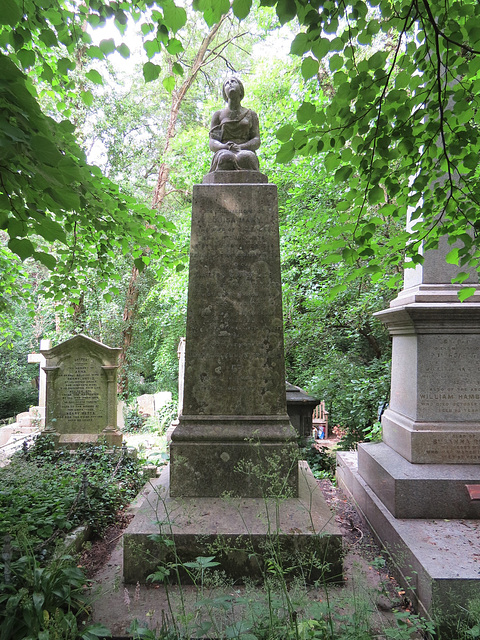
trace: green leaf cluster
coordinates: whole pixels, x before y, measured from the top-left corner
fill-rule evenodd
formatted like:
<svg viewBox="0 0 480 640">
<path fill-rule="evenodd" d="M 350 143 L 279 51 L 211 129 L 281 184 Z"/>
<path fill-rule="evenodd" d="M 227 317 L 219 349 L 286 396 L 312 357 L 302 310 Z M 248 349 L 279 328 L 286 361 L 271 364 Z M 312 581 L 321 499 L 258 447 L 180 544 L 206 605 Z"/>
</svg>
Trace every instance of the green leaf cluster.
<svg viewBox="0 0 480 640">
<path fill-rule="evenodd" d="M 474 0 L 458 3 L 445 3 L 435 0 L 419 3 L 408 0 L 345 3 L 335 0 L 321 3 L 304 0 L 263 0 L 261 4 L 275 7 L 280 22 L 299 20 L 301 30 L 291 43 L 291 54 L 300 57 L 301 72 L 305 81 L 317 83 L 317 99 L 304 99 L 298 108 L 296 122 L 279 128 L 278 135 L 282 145 L 276 157 L 280 163 L 289 163 L 295 155 L 316 157 L 320 152 L 323 162 L 338 184 L 348 184 L 341 203 L 339 225 L 344 228 L 354 221 L 349 231 L 352 241 L 348 256 L 366 258 L 369 273 L 380 275 L 385 261 L 401 267 L 405 252 L 416 263 L 421 262 L 421 248 L 435 248 L 440 237 L 446 235 L 451 243 L 459 243 L 455 261 L 467 270 L 477 268 L 479 257 L 476 236 L 480 224 L 478 159 L 480 150 L 478 114 L 480 82 L 479 4 Z M 387 218 L 405 221 L 408 212 L 414 222 L 409 234 L 398 234 L 378 243 L 377 232 Z M 330 99 L 321 101 L 322 90 Z"/>
<path fill-rule="evenodd" d="M 15 455 L 10 465 L 0 470 L 2 489 L 0 496 L 0 534 L 3 541 L 5 535 L 10 535 L 16 548 L 26 538 L 30 547 L 49 554 L 53 551 L 53 543 L 58 536 L 62 538 L 76 526 L 87 524 L 98 534 L 115 521 L 117 510 L 134 498 L 143 481 L 138 462 L 130 458 L 124 450 L 117 450 L 112 456 L 104 445 L 92 446 L 80 449 L 74 454 L 54 449 L 50 440 L 46 437 L 39 439 L 26 455 L 22 452 Z"/>
<path fill-rule="evenodd" d="M 36 260 L 53 273 L 45 293 L 57 303 L 79 298 L 69 293 L 83 288 L 89 268 L 96 268 L 103 288 L 111 288 L 110 282 L 119 279 L 114 258 L 116 253 L 132 256 L 141 271 L 154 257 L 159 270 L 168 263 L 172 245 L 168 237 L 174 227 L 147 206 L 124 193 L 96 167 L 89 165 L 78 143 L 74 125 L 64 117 L 70 114 L 67 104 L 79 93 L 86 107 L 93 106 L 94 93 L 82 85 L 78 88 L 73 71 L 86 59 L 102 59 L 117 50 L 124 58 L 130 54 L 125 44 L 117 46 L 112 38 L 102 40 L 98 46 L 93 46 L 87 25 L 99 26 L 111 17 L 122 34 L 129 14 L 135 19 L 153 20 L 163 35 L 161 44 L 177 54 L 181 49 L 179 41 L 171 35 L 185 24 L 186 12 L 171 1 L 162 3 L 162 12 L 148 12 L 146 2 L 137 3 L 135 9 L 130 3 L 95 0 L 87 4 L 67 3 L 57 0 L 46 2 L 12 0 L 0 23 L 0 107 L 2 115 L 0 122 L 0 229 L 7 234 L 10 262 L 15 263 L 14 254 L 22 260 Z M 56 103 L 58 112 L 52 119 L 40 107 L 41 95 Z M 103 84 L 102 74 L 96 68 L 88 68 L 84 78 L 93 85 Z M 5 277 L 2 281 L 2 293 L 8 293 L 11 286 Z"/>
</svg>

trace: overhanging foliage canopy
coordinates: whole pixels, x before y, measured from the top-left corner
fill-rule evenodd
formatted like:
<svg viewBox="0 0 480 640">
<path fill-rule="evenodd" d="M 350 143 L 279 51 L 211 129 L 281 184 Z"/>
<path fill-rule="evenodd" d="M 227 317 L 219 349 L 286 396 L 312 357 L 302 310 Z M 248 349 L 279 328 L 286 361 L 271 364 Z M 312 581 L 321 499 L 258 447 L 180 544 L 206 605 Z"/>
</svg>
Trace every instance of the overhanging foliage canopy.
<svg viewBox="0 0 480 640">
<path fill-rule="evenodd" d="M 119 278 L 114 258 L 115 250 L 133 254 L 137 267 L 154 258 L 165 260 L 166 250 L 172 246 L 167 234 L 174 227 L 147 206 L 126 195 L 96 167 L 87 164 L 84 152 L 77 143 L 74 126 L 65 116 L 70 114 L 66 104 L 80 96 L 87 106 L 93 101 L 92 93 L 76 85 L 71 72 L 86 59 L 103 58 L 116 49 L 124 58 L 130 55 L 124 42 L 117 47 L 112 39 L 103 40 L 99 46 L 93 46 L 86 25 L 96 26 L 112 16 L 121 33 L 126 26 L 127 16 L 120 4 L 103 2 L 71 3 L 54 0 L 11 0 L 3 6 L 0 17 L 0 226 L 9 236 L 8 248 L 23 260 L 32 256 L 52 271 L 52 296 L 58 299 L 75 297 L 85 280 L 82 275 L 91 267 L 103 272 L 105 283 Z M 165 1 L 162 15 L 168 16 L 168 28 L 154 11 L 141 29 L 146 33 L 156 29 L 155 47 L 178 48 L 179 42 L 170 34 L 185 23 L 186 12 Z M 56 104 L 58 112 L 50 118 L 39 107 L 39 92 L 45 92 Z M 148 8 L 147 3 L 121 3 L 137 20 Z M 91 82 L 102 83 L 102 76 L 92 68 L 85 75 Z M 54 241 L 59 246 L 54 256 L 49 247 Z M 3 252 L 0 258 L 7 262 L 9 257 Z M 148 257 L 143 250 L 148 247 L 150 252 Z"/>
<path fill-rule="evenodd" d="M 326 107 L 306 101 L 297 110 L 297 124 L 280 127 L 278 161 L 289 161 L 295 154 L 322 155 L 322 160 L 344 190 L 344 197 L 338 209 L 338 230 L 326 242 L 333 259 L 344 260 L 375 276 L 385 259 L 400 264 L 406 247 L 414 262 L 420 261 L 421 242 L 432 247 L 443 233 L 458 243 L 447 256 L 448 261 L 478 267 L 477 231 L 480 227 L 478 157 L 480 152 L 478 103 L 480 87 L 480 6 L 477 0 L 358 0 L 348 3 L 338 0 L 260 0 L 263 5 L 274 6 L 282 23 L 298 18 L 302 30 L 292 42 L 292 53 L 301 56 L 303 78 L 328 77 L 332 98 Z M 112 15 L 121 34 L 129 16 L 140 22 L 148 59 L 142 70 L 147 81 L 157 78 L 162 70 L 154 63 L 156 53 L 164 46 L 173 57 L 183 49 L 175 34 L 185 23 L 187 13 L 172 2 L 86 0 L 68 3 L 57 0 L 10 0 L 0 15 L 0 99 L 4 115 L 0 124 L 0 227 L 10 235 L 10 248 L 22 258 L 34 256 L 51 269 L 56 261 L 40 240 L 63 242 L 66 248 L 60 271 L 66 278 L 73 263 L 77 267 L 101 260 L 107 270 L 109 252 L 117 244 L 127 251 L 133 246 L 139 251 L 151 238 L 153 225 L 161 231 L 166 225 L 150 211 L 120 194 L 96 169 L 88 166 L 75 140 L 71 124 L 47 118 L 38 108 L 35 88 L 24 72 L 32 68 L 57 99 L 60 111 L 65 110 L 64 97 L 73 90 L 71 75 L 80 55 L 99 59 L 116 49 L 122 56 L 129 56 L 127 45 L 105 40 L 93 47 L 85 24 L 96 26 Z M 413 212 L 413 230 L 390 238 L 376 233 L 387 216 L 404 217 L 409 206 Z M 211 26 L 230 8 L 229 0 L 197 0 L 193 3 Z M 240 20 L 251 12 L 251 0 L 233 0 L 233 12 Z M 350 232 L 351 242 L 338 241 L 338 231 Z M 98 72 L 91 71 L 89 80 L 102 82 Z M 93 97 L 85 90 L 81 97 L 88 104 Z M 161 255 L 163 244 L 151 242 Z M 180 65 L 173 65 L 172 73 L 181 73 Z M 165 86 L 174 87 L 167 76 Z"/>
</svg>

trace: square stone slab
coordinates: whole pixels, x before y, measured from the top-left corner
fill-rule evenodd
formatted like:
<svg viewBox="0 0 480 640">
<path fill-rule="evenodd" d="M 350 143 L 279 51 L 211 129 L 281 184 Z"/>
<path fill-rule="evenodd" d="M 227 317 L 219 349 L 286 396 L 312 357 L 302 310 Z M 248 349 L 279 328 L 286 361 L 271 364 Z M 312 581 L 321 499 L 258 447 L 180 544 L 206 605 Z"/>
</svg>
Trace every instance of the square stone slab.
<svg viewBox="0 0 480 640">
<path fill-rule="evenodd" d="M 342 581 L 342 540 L 340 531 L 306 462 L 300 462 L 299 467 L 299 497 L 276 500 L 257 498 L 192 498 L 172 499 L 169 495 L 169 469 L 165 469 L 159 479 L 155 480 L 155 490 L 151 492 L 124 534 L 124 579 L 126 583 L 142 583 L 164 562 L 192 562 L 199 556 L 214 556 L 228 576 L 241 581 L 246 578 L 261 578 L 265 557 L 278 553 L 285 556 L 287 565 L 307 575 L 311 582 L 324 578 L 336 581 Z"/>
<path fill-rule="evenodd" d="M 352 498 L 372 529 L 377 538 L 390 554 L 396 570 L 396 576 L 406 589 L 409 598 L 420 613 L 434 618 L 443 628 L 450 629 L 444 637 L 457 639 L 457 635 L 450 635 L 451 625 L 455 625 L 469 600 L 478 596 L 480 588 L 480 520 L 466 519 L 396 519 L 358 473 L 357 452 L 338 452 L 337 457 L 337 479 L 341 488 Z"/>
<path fill-rule="evenodd" d="M 467 486 L 477 484 L 480 490 L 480 465 L 420 464 L 412 464 L 384 443 L 370 443 L 358 445 L 358 469 L 361 476 L 379 497 L 395 518 L 480 518 L 480 502 L 471 500 Z"/>
</svg>

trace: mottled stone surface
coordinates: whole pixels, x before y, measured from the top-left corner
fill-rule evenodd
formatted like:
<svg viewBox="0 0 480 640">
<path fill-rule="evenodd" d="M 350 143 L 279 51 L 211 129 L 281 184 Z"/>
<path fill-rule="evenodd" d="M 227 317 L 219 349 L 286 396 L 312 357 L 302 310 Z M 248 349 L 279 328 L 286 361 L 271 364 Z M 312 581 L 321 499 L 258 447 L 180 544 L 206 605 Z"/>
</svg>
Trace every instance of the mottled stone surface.
<svg viewBox="0 0 480 640">
<path fill-rule="evenodd" d="M 169 493 L 167 468 L 159 479 L 153 480 L 154 489 L 140 508 L 124 534 L 124 582 L 129 583 L 144 583 L 148 575 L 157 569 L 160 563 L 194 561 L 197 556 L 215 555 L 215 560 L 220 563 L 219 569 L 240 583 L 246 578 L 258 579 L 264 575 L 266 560 L 272 547 L 285 562 L 286 575 L 300 574 L 303 580 L 329 579 L 338 582 L 342 580 L 342 538 L 334 518 L 306 462 L 300 462 L 298 471 L 299 483 L 299 497 L 274 500 L 259 498 L 184 498 L 176 501 Z M 174 546 L 165 544 L 164 539 L 174 540 Z M 152 539 L 151 535 L 161 533 L 161 538 Z"/>
<path fill-rule="evenodd" d="M 211 172 L 205 175 L 202 182 L 205 184 L 240 184 L 263 183 L 268 183 L 268 179 L 266 175 L 258 171 L 239 170 L 235 171 L 218 171 Z"/>
<path fill-rule="evenodd" d="M 352 497 L 379 539 L 393 559 L 394 573 L 407 591 L 407 596 L 422 615 L 432 616 L 439 625 L 446 625 L 449 615 L 454 623 L 458 622 L 459 615 L 468 600 L 479 595 L 480 583 L 480 519 L 402 519 L 393 517 L 383 502 L 365 481 L 359 472 L 357 464 L 357 452 L 337 452 L 337 481 L 346 494 Z M 459 637 L 455 625 L 453 634 L 440 636 L 454 640 Z"/>
<path fill-rule="evenodd" d="M 393 338 L 391 395 L 389 407 L 383 416 L 383 441 L 411 462 L 424 464 L 428 463 L 467 464 L 480 463 L 480 369 L 478 365 L 478 355 L 480 351 L 480 305 L 476 303 L 414 303 L 404 306 L 397 306 L 375 315 L 386 324 Z"/>
<path fill-rule="evenodd" d="M 109 445 L 121 445 L 122 435 L 117 430 L 116 378 L 118 354 L 120 349 L 111 348 L 83 335 L 78 335 L 52 348 L 40 351 L 45 358 L 44 370 L 47 375 L 46 398 L 46 427 L 44 433 L 52 435 L 58 444 L 71 448 L 100 439 L 105 439 Z"/>
<path fill-rule="evenodd" d="M 187 324 L 183 409 L 178 426 L 172 435 L 171 456 L 171 493 L 176 496 L 216 496 L 228 490 L 238 495 L 259 496 L 262 490 L 259 482 L 246 478 L 236 470 L 240 459 L 251 465 L 258 459 L 261 468 L 268 451 L 275 455 L 279 465 L 277 473 L 294 491 L 296 486 L 296 467 L 291 470 L 291 460 L 296 450 L 295 435 L 286 410 L 283 329 L 277 199 L 276 186 L 267 184 L 232 184 L 228 185 L 198 185 L 194 187 Z"/>
<path fill-rule="evenodd" d="M 471 501 L 466 488 L 467 484 L 480 485 L 480 466 L 473 464 L 412 464 L 384 443 L 367 443 L 358 445 L 358 463 L 362 470 L 362 477 L 376 494 L 382 496 L 383 502 L 392 515 L 397 518 L 480 518 L 480 501 Z"/>
<path fill-rule="evenodd" d="M 185 386 L 183 413 L 187 415 L 277 415 L 286 413 L 282 311 L 276 185 L 235 185 L 194 186 L 189 291 L 187 318 Z"/>
</svg>

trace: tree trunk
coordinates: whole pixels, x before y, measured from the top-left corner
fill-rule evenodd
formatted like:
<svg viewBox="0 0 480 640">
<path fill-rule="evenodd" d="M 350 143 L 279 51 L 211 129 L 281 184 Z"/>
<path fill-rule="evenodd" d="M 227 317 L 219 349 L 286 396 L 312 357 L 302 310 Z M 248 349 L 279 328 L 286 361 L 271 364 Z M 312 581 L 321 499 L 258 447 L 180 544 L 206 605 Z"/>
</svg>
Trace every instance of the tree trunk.
<svg viewBox="0 0 480 640">
<path fill-rule="evenodd" d="M 139 271 L 136 267 L 133 267 L 129 285 L 127 292 L 123 316 L 122 345 L 122 350 L 119 356 L 119 374 L 117 386 L 117 392 L 124 397 L 128 397 L 128 371 L 127 367 L 128 359 L 128 351 L 131 345 L 133 337 L 133 326 L 138 307 L 139 289 L 137 283 Z"/>
</svg>

